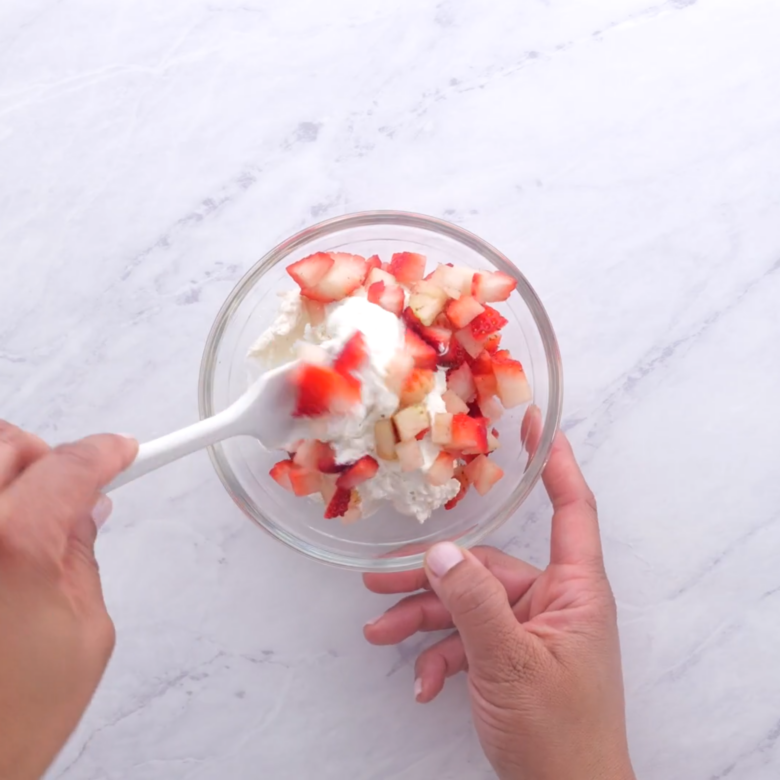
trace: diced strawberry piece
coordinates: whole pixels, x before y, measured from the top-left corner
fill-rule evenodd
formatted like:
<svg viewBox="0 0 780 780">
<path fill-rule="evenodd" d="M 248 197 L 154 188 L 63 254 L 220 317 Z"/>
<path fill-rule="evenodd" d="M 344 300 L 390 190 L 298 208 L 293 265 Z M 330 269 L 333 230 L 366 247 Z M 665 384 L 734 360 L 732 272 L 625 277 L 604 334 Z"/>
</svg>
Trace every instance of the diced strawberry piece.
<svg viewBox="0 0 780 780">
<path fill-rule="evenodd" d="M 456 339 L 464 348 L 471 358 L 476 358 L 484 349 L 484 344 L 476 339 L 473 336 L 469 327 L 457 331 L 454 335 Z"/>
<path fill-rule="evenodd" d="M 274 465 L 269 472 L 270 476 L 283 488 L 291 492 L 294 490 L 290 479 L 290 474 L 294 467 L 293 460 L 283 460 Z"/>
<path fill-rule="evenodd" d="M 411 331 L 407 329 L 405 333 L 405 351 L 413 357 L 415 368 L 424 369 L 435 370 L 437 366 L 437 352 L 417 335 Z"/>
<path fill-rule="evenodd" d="M 411 472 L 422 468 L 424 464 L 422 453 L 418 442 L 414 439 L 400 442 L 396 446 L 396 452 L 403 472 Z"/>
<path fill-rule="evenodd" d="M 481 410 L 476 400 L 468 404 L 469 412 L 468 411 L 469 416 L 476 418 L 482 417 Z"/>
<path fill-rule="evenodd" d="M 496 464 L 484 455 L 480 455 L 465 467 L 464 472 L 470 483 L 473 484 L 478 493 L 483 496 L 488 493 L 495 483 L 499 481 L 504 475 L 503 470 Z"/>
<path fill-rule="evenodd" d="M 480 453 L 472 452 L 467 452 L 463 451 L 465 452 L 461 452 L 461 458 L 464 462 L 464 463 L 468 464 L 474 461 L 478 457 Z"/>
<path fill-rule="evenodd" d="M 438 358 L 438 364 L 444 367 L 459 367 L 466 360 L 467 354 L 461 343 L 455 338 L 451 338 L 447 351 Z"/>
<path fill-rule="evenodd" d="M 339 476 L 336 484 L 338 488 L 352 489 L 375 476 L 379 468 L 378 463 L 374 458 L 369 455 L 365 455 L 358 460 Z"/>
<path fill-rule="evenodd" d="M 490 432 L 495 438 L 499 438 L 499 432 L 497 428 L 493 427 Z"/>
<path fill-rule="evenodd" d="M 472 372 L 475 376 L 478 374 L 489 375 L 493 375 L 492 359 L 489 353 L 483 350 L 479 355 L 468 360 Z"/>
<path fill-rule="evenodd" d="M 431 431 L 431 441 L 435 444 L 442 446 L 449 445 L 452 440 L 452 424 L 454 415 L 447 413 L 436 413 L 433 418 L 433 423 Z"/>
<path fill-rule="evenodd" d="M 427 327 L 424 326 L 420 329 L 419 334 L 423 340 L 435 349 L 439 356 L 439 360 L 448 352 L 452 337 L 452 333 L 450 330 L 433 326 Z"/>
<path fill-rule="evenodd" d="M 368 288 L 367 295 L 369 302 L 374 303 L 389 311 L 399 317 L 404 307 L 404 293 L 402 288 L 393 282 L 392 284 L 387 284 L 382 280 L 372 283 Z"/>
<path fill-rule="evenodd" d="M 349 506 L 347 510 L 344 514 L 341 519 L 342 524 L 347 525 L 356 522 L 362 518 L 362 504 L 360 494 L 355 490 L 351 491 Z"/>
<path fill-rule="evenodd" d="M 489 420 L 489 422 L 493 423 L 499 420 L 503 415 L 504 411 L 498 399 L 493 395 L 480 397 L 478 404 L 480 409 L 481 415 Z"/>
<path fill-rule="evenodd" d="M 393 422 L 399 437 L 401 441 L 408 441 L 414 439 L 418 433 L 423 432 L 430 427 L 430 421 L 428 412 L 425 406 L 416 404 L 405 408 L 398 412 L 393 417 Z"/>
<path fill-rule="evenodd" d="M 374 431 L 375 436 L 376 450 L 378 457 L 384 460 L 393 460 L 397 459 L 395 447 L 397 441 L 393 421 L 389 418 L 377 420 Z"/>
<path fill-rule="evenodd" d="M 334 260 L 330 253 L 318 252 L 289 265 L 286 269 L 288 273 L 295 281 L 303 291 L 314 287 L 321 281 L 334 265 Z"/>
<path fill-rule="evenodd" d="M 325 321 L 326 313 L 325 304 L 302 295 L 300 300 L 304 311 L 309 322 L 312 326 L 316 326 Z"/>
<path fill-rule="evenodd" d="M 378 255 L 373 255 L 366 259 L 367 267 L 367 272 L 370 273 L 374 269 L 381 269 L 382 264 L 381 260 Z"/>
<path fill-rule="evenodd" d="M 517 281 L 510 276 L 500 271 L 494 272 L 482 272 L 474 274 L 472 284 L 471 293 L 480 303 L 498 302 L 507 300 L 512 292 L 517 288 Z"/>
<path fill-rule="evenodd" d="M 303 364 L 293 373 L 292 381 L 297 389 L 297 399 L 293 417 L 316 417 L 331 413 L 342 413 L 361 400 L 360 381 L 350 381 L 330 367 Z"/>
<path fill-rule="evenodd" d="M 293 459 L 295 465 L 304 469 L 319 471 L 318 461 L 319 459 L 319 445 L 322 443 L 314 439 L 302 440 L 296 449 Z"/>
<path fill-rule="evenodd" d="M 429 276 L 428 280 L 442 288 L 446 292 L 449 297 L 457 299 L 464 295 L 471 295 L 473 270 L 462 267 L 456 267 L 451 264 L 439 265 Z"/>
<path fill-rule="evenodd" d="M 446 292 L 431 282 L 421 280 L 413 285 L 409 301 L 409 307 L 423 325 L 430 326 L 438 315 L 442 312 L 448 299 Z"/>
<path fill-rule="evenodd" d="M 337 464 L 336 459 L 335 452 L 330 444 L 319 441 L 317 443 L 317 462 L 316 466 L 317 470 L 325 474 L 336 474 L 345 470 L 346 464 Z"/>
<path fill-rule="evenodd" d="M 463 363 L 462 365 L 447 372 L 447 387 L 451 390 L 466 403 L 468 403 L 473 400 L 476 394 L 476 387 L 472 372 L 467 363 Z"/>
<path fill-rule="evenodd" d="M 321 481 L 320 494 L 323 500 L 323 504 L 327 507 L 333 497 L 336 490 L 336 482 L 337 478 L 335 475 L 325 474 L 321 474 Z"/>
<path fill-rule="evenodd" d="M 452 300 L 446 305 L 445 312 L 447 316 L 454 326 L 460 329 L 464 328 L 485 311 L 484 307 L 476 299 L 469 295 L 465 295 L 456 300 Z"/>
<path fill-rule="evenodd" d="M 474 374 L 474 380 L 476 388 L 478 401 L 481 405 L 482 401 L 495 396 L 497 392 L 497 381 L 495 376 L 492 374 Z"/>
<path fill-rule="evenodd" d="M 424 327 L 422 323 L 408 305 L 402 312 L 402 318 L 407 327 L 416 333 L 419 333 Z"/>
<path fill-rule="evenodd" d="M 497 384 L 497 393 L 504 407 L 508 409 L 527 403 L 532 397 L 532 392 L 521 363 L 510 358 L 501 357 L 494 360 L 493 368 Z"/>
<path fill-rule="evenodd" d="M 445 485 L 449 480 L 453 478 L 455 466 L 455 460 L 453 456 L 447 452 L 441 451 L 431 466 L 426 474 L 426 479 L 431 485 L 438 486 Z"/>
<path fill-rule="evenodd" d="M 319 492 L 321 488 L 321 475 L 319 472 L 297 466 L 290 470 L 289 476 L 293 492 L 296 496 L 303 497 Z"/>
<path fill-rule="evenodd" d="M 474 319 L 469 326 L 473 337 L 479 341 L 483 341 L 488 336 L 504 327 L 509 321 L 497 311 L 489 306 L 485 306 L 484 312 Z"/>
<path fill-rule="evenodd" d="M 387 375 L 385 379 L 385 383 L 388 389 L 395 393 L 400 395 L 406 380 L 414 368 L 414 359 L 412 355 L 404 351 L 398 351 L 389 362 L 387 368 Z"/>
<path fill-rule="evenodd" d="M 367 264 L 365 259 L 359 256 L 346 253 L 329 253 L 333 260 L 333 265 L 321 280 L 315 285 L 302 290 L 302 294 L 317 301 L 325 303 L 341 300 L 348 296 L 364 283 L 367 273 Z"/>
<path fill-rule="evenodd" d="M 456 450 L 475 450 L 482 453 L 487 452 L 487 428 L 484 419 L 471 417 L 463 414 L 455 414 L 452 419 L 452 435 L 449 447 Z"/>
<path fill-rule="evenodd" d="M 495 333 L 487 337 L 487 338 L 483 343 L 486 351 L 491 354 L 495 354 L 499 349 L 502 337 L 500 333 Z"/>
<path fill-rule="evenodd" d="M 425 271 L 426 260 L 425 256 L 419 254 L 407 252 L 403 252 L 394 254 L 391 259 L 389 270 L 399 282 L 408 285 L 423 279 Z"/>
<path fill-rule="evenodd" d="M 351 491 L 343 488 L 336 487 L 332 497 L 327 505 L 324 517 L 330 519 L 343 516 L 349 508 L 351 497 Z"/>
<path fill-rule="evenodd" d="M 404 383 L 399 396 L 399 402 L 401 406 L 408 406 L 421 403 L 435 387 L 435 375 L 433 371 L 426 369 L 414 368 L 407 377 Z"/>
<path fill-rule="evenodd" d="M 449 389 L 442 394 L 442 399 L 445 403 L 446 411 L 451 414 L 461 413 L 466 414 L 468 413 L 468 406 L 453 390 Z"/>
<path fill-rule="evenodd" d="M 369 271 L 365 283 L 367 287 L 381 280 L 387 286 L 397 286 L 397 279 L 391 274 L 381 268 L 374 268 Z"/>
<path fill-rule="evenodd" d="M 348 340 L 337 357 L 333 366 L 334 370 L 341 374 L 347 374 L 358 371 L 362 368 L 368 358 L 368 354 L 364 336 L 360 331 L 356 331 Z"/>
<path fill-rule="evenodd" d="M 463 498 L 465 496 L 469 486 L 469 482 L 463 473 L 455 472 L 454 477 L 460 482 L 460 489 L 458 493 L 444 505 L 445 510 L 452 510 Z"/>
<path fill-rule="evenodd" d="M 423 440 L 430 429 L 426 427 L 426 429 L 419 432 L 415 437 L 416 440 L 419 441 Z"/>
<path fill-rule="evenodd" d="M 488 452 L 491 453 L 497 449 L 498 449 L 500 445 L 498 437 L 496 434 L 496 430 L 494 427 L 488 434 L 487 438 L 488 442 Z"/>
</svg>

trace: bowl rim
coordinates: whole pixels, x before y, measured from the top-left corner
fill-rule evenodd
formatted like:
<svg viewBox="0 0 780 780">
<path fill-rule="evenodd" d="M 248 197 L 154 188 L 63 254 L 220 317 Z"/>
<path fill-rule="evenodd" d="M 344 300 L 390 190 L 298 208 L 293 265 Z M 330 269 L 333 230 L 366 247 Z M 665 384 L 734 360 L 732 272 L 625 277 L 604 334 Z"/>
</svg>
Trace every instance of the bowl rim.
<svg viewBox="0 0 780 780">
<path fill-rule="evenodd" d="M 524 275 L 504 254 L 472 232 L 439 218 L 411 212 L 391 210 L 375 210 L 352 213 L 328 219 L 307 227 L 276 245 L 251 267 L 235 285 L 218 311 L 205 343 L 199 372 L 198 403 L 200 420 L 216 413 L 213 403 L 213 377 L 222 336 L 235 311 L 259 279 L 284 256 L 317 239 L 345 229 L 381 225 L 419 228 L 444 235 L 468 247 L 517 280 L 517 289 L 533 317 L 542 342 L 548 375 L 549 401 L 538 446 L 514 492 L 489 524 L 476 528 L 458 540 L 459 545 L 469 548 L 477 544 L 507 521 L 518 509 L 536 485 L 549 458 L 554 438 L 560 423 L 563 400 L 563 373 L 559 346 L 549 317 L 539 297 Z M 308 544 L 264 516 L 234 477 L 220 445 L 208 446 L 209 457 L 220 480 L 231 498 L 247 517 L 278 540 L 309 557 L 340 568 L 368 572 L 396 572 L 422 568 L 424 553 L 378 558 L 367 558 L 341 556 Z"/>
</svg>

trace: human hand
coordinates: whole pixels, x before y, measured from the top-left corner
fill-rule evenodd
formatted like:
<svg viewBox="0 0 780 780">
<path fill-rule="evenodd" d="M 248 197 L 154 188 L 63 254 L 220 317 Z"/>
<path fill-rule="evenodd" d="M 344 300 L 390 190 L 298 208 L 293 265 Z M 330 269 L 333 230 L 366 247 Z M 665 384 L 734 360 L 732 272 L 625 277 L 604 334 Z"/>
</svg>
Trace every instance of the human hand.
<svg viewBox="0 0 780 780">
<path fill-rule="evenodd" d="M 364 628 L 367 641 L 379 645 L 395 644 L 418 632 L 456 628 L 456 632 L 422 652 L 416 661 L 415 699 L 428 703 L 439 694 L 447 677 L 467 670 L 473 718 L 484 751 L 501 780 L 630 780 L 634 778 L 627 749 L 622 678 L 615 603 L 604 569 L 595 502 L 563 433 L 558 433 L 543 478 L 553 506 L 550 565 L 543 571 L 487 546 L 467 552 L 449 543 L 437 544 L 427 553 L 424 570 L 391 574 L 364 574 L 365 586 L 377 593 L 413 593 Z"/>
<path fill-rule="evenodd" d="M 7 780 L 39 779 L 73 731 L 96 689 L 114 646 L 114 627 L 105 607 L 93 549 L 97 524 L 107 519 L 112 503 L 99 490 L 132 462 L 138 449 L 135 441 L 106 433 L 52 449 L 38 438 L 0 420 L 0 779 Z"/>
</svg>

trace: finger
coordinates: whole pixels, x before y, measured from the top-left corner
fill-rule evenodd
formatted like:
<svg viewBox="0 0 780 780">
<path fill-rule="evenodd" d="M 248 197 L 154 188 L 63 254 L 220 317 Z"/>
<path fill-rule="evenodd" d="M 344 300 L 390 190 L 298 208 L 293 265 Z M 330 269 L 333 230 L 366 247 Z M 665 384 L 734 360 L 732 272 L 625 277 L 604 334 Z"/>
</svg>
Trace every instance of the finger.
<svg viewBox="0 0 780 780">
<path fill-rule="evenodd" d="M 472 554 L 486 566 L 505 586 L 510 596 L 510 600 L 514 600 L 511 593 L 525 590 L 540 573 L 538 569 L 493 547 L 480 546 L 472 549 Z M 418 590 L 430 588 L 426 571 L 422 569 L 411 571 L 392 573 L 368 573 L 363 575 L 364 583 L 368 589 L 375 593 L 384 594 L 411 593 Z"/>
<path fill-rule="evenodd" d="M 64 526 L 70 532 L 76 519 L 91 512 L 101 489 L 130 464 L 136 456 L 138 445 L 134 440 L 111 434 L 102 434 L 88 437 L 77 442 L 57 447 L 28 467 L 8 488 L 3 495 L 3 502 L 10 502 L 11 516 L 28 523 L 49 522 Z"/>
<path fill-rule="evenodd" d="M 0 419 L 0 490 L 8 485 L 26 468 L 49 451 L 48 445 L 42 439 Z"/>
<path fill-rule="evenodd" d="M 524 666 L 532 660 L 532 640 L 518 623 L 509 604 L 504 587 L 498 580 L 475 556 L 451 543 L 445 542 L 434 546 L 426 556 L 426 567 L 431 585 L 451 615 L 463 641 L 469 663 L 478 668 L 488 677 L 502 674 L 508 656 L 522 652 Z"/>
<path fill-rule="evenodd" d="M 551 562 L 555 564 L 602 562 L 602 553 L 595 499 L 582 474 L 568 440 L 562 432 L 558 432 L 554 441 L 550 457 L 543 473 L 543 481 L 553 506 L 551 549 Z"/>
<path fill-rule="evenodd" d="M 543 422 L 541 410 L 538 406 L 532 404 L 527 409 L 521 425 L 521 442 L 531 458 L 535 455 L 537 450 L 543 428 Z"/>
<path fill-rule="evenodd" d="M 446 679 L 469 669 L 465 649 L 459 634 L 454 633 L 422 652 L 415 663 L 415 699 L 421 703 L 427 703 L 433 700 L 442 690 Z"/>
<path fill-rule="evenodd" d="M 452 618 L 438 597 L 432 592 L 414 594 L 403 599 L 378 618 L 366 625 L 364 633 L 368 641 L 378 645 L 395 644 L 404 640 L 419 631 L 433 631 L 453 628 Z M 541 573 L 539 569 L 494 548 L 482 547 L 471 551 L 505 587 L 507 601 L 513 604 L 521 599 Z"/>
</svg>

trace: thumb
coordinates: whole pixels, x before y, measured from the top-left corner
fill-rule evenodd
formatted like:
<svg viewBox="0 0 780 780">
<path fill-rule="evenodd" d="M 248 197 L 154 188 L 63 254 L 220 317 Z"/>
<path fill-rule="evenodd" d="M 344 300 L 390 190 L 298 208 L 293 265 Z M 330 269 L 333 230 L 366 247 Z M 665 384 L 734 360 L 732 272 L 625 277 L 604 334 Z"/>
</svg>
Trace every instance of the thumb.
<svg viewBox="0 0 780 780">
<path fill-rule="evenodd" d="M 501 583 L 474 555 L 450 542 L 445 542 L 433 546 L 426 555 L 425 566 L 430 585 L 451 615 L 462 640 L 470 668 L 491 675 L 501 675 L 501 667 L 521 651 L 524 658 L 528 659 L 531 639 L 517 621 L 508 600 L 507 592 Z"/>
</svg>

